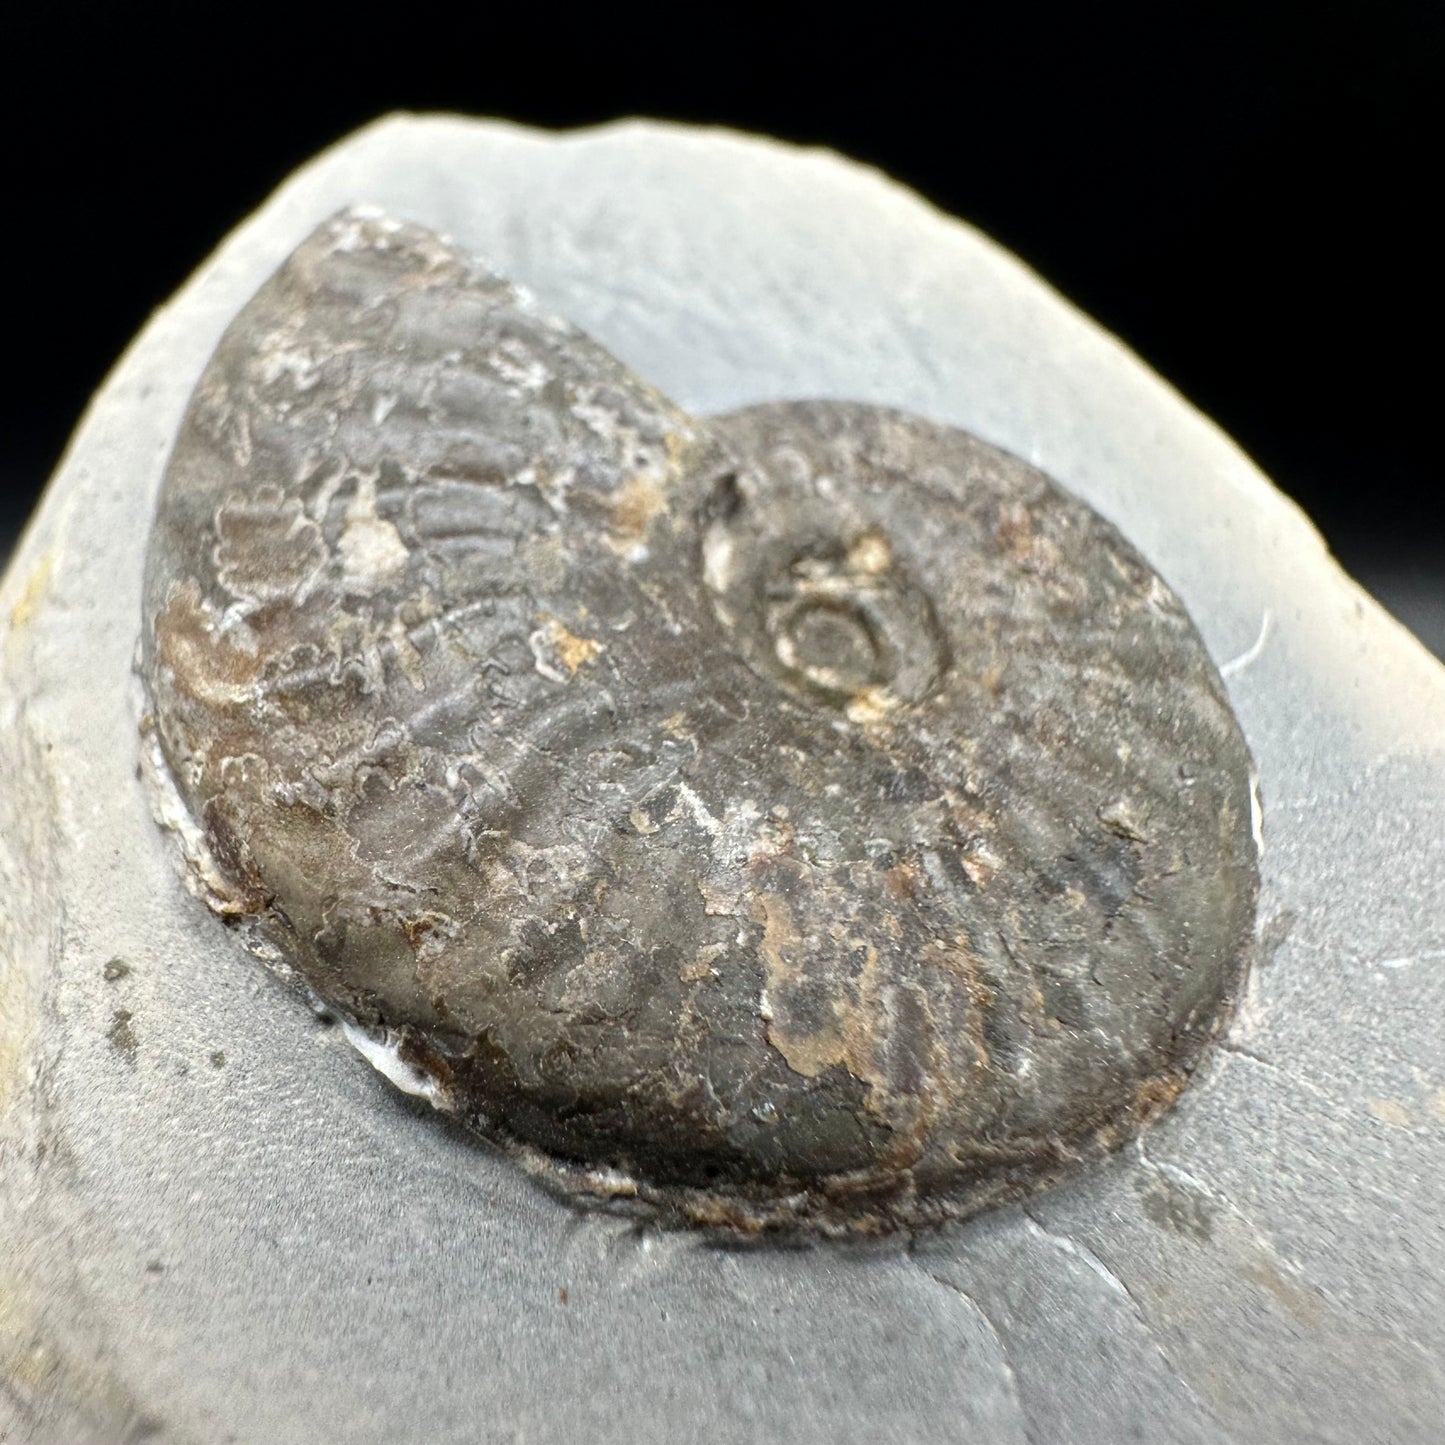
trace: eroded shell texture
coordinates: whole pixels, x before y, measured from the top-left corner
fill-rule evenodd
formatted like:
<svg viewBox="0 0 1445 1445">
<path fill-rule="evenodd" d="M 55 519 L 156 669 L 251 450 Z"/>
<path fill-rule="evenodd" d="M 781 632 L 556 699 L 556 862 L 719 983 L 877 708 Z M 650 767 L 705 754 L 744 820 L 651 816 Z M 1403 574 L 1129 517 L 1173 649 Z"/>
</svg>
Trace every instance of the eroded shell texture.
<svg viewBox="0 0 1445 1445">
<path fill-rule="evenodd" d="M 592 341 L 427 230 L 352 212 L 319 228 L 235 319 L 199 383 L 170 462 L 149 555 L 143 662 L 157 770 L 184 810 L 190 869 L 215 911 L 240 922 L 311 990 L 427 1078 L 434 1097 L 567 1192 L 624 1198 L 671 1216 L 728 1228 L 872 1231 L 956 1216 L 1040 1186 L 1133 1136 L 1185 1083 L 1238 990 L 1257 888 L 1248 756 L 1216 672 L 1178 600 L 1111 526 L 1029 466 L 958 430 L 874 406 L 792 401 L 710 419 L 690 417 Z"/>
</svg>

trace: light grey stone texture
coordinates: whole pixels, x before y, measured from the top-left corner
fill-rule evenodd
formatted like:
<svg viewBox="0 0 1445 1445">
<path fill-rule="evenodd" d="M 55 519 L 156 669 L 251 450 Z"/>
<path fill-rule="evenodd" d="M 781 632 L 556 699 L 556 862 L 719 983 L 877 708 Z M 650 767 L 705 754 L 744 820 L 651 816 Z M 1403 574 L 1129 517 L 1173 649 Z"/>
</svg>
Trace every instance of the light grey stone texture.
<svg viewBox="0 0 1445 1445">
<path fill-rule="evenodd" d="M 1308 523 L 1221 434 L 1117 344 L 995 245 L 875 174 L 829 155 L 718 133 L 634 124 L 561 137 L 451 118 L 394 118 L 365 130 L 308 165 L 231 237 L 144 331 L 94 401 L 0 590 L 0 1438 L 19 1441 L 677 1441 L 1438 1441 L 1445 1407 L 1445 670 L 1336 568 Z M 864 1247 L 732 1250 L 571 1208 L 384 1079 L 268 974 L 186 893 L 137 775 L 139 691 L 133 678 L 143 556 L 156 488 L 190 390 L 230 317 L 317 222 L 357 202 L 448 232 L 693 410 L 812 395 L 893 404 L 963 426 L 1035 463 L 1114 521 L 1183 598 L 1222 669 L 1260 774 L 1266 847 L 1258 958 L 1242 1012 L 1207 1073 L 1139 1147 L 1067 1187 L 960 1227 Z"/>
</svg>

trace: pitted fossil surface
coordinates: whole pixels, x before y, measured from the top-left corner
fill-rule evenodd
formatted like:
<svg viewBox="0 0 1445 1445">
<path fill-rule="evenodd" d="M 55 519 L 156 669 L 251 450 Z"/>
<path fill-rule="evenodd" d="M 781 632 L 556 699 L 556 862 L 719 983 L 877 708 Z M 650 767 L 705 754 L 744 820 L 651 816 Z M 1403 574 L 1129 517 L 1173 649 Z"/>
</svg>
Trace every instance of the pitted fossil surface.
<svg viewBox="0 0 1445 1445">
<path fill-rule="evenodd" d="M 1249 758 L 1214 668 L 1179 601 L 1112 527 L 1029 466 L 958 430 L 874 406 L 790 401 L 708 419 L 690 417 L 589 339 L 427 230 L 359 212 L 336 217 L 307 240 L 232 323 L 197 388 L 169 466 L 149 554 L 143 648 L 151 756 L 197 890 L 258 949 L 394 1055 L 430 1094 L 560 1189 L 723 1229 L 874 1232 L 964 1215 L 1047 1184 L 1129 1139 L 1176 1098 L 1239 990 L 1258 888 Z"/>
</svg>

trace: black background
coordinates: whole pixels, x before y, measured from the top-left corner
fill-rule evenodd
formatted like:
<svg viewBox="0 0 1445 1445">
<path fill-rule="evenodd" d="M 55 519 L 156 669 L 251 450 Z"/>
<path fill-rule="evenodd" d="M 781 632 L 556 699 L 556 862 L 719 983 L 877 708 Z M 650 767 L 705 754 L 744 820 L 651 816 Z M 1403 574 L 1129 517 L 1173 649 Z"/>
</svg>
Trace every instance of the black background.
<svg viewBox="0 0 1445 1445">
<path fill-rule="evenodd" d="M 7 7 L 0 88 L 6 155 L 4 301 L 14 373 L 0 390 L 0 556 L 23 520 L 91 392 L 147 315 L 292 168 L 329 142 L 387 109 L 448 109 L 566 127 L 633 113 L 720 123 L 833 146 L 881 167 L 993 234 L 1114 331 L 1223 426 L 1310 512 L 1343 562 L 1438 649 L 1445 648 L 1445 541 L 1437 517 L 1441 242 L 1433 217 L 1442 178 L 1445 5 L 1434 3 L 1251 3 L 950 7 L 664 7 L 430 5 L 193 4 Z"/>
</svg>

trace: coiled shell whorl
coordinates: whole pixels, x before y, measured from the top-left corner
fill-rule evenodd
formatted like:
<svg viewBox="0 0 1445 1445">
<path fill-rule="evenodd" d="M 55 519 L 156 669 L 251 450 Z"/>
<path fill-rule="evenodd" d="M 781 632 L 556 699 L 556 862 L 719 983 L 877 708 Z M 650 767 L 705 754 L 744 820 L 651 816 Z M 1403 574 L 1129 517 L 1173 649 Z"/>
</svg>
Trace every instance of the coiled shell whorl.
<svg viewBox="0 0 1445 1445">
<path fill-rule="evenodd" d="M 158 776 L 179 798 L 192 873 L 211 904 L 354 1025 L 392 1047 L 435 1097 L 566 1192 L 626 1198 L 675 1218 L 749 1231 L 784 1225 L 866 1232 L 960 1215 L 1038 1187 L 1129 1138 L 1178 1095 L 1240 984 L 1258 886 L 1248 754 L 1204 646 L 1175 597 L 1114 529 L 1035 470 L 960 431 L 879 407 L 783 402 L 712 419 L 691 418 L 589 339 L 426 230 L 350 212 L 308 239 L 232 323 L 197 388 L 169 465 L 148 560 L 143 659 Z"/>
</svg>

